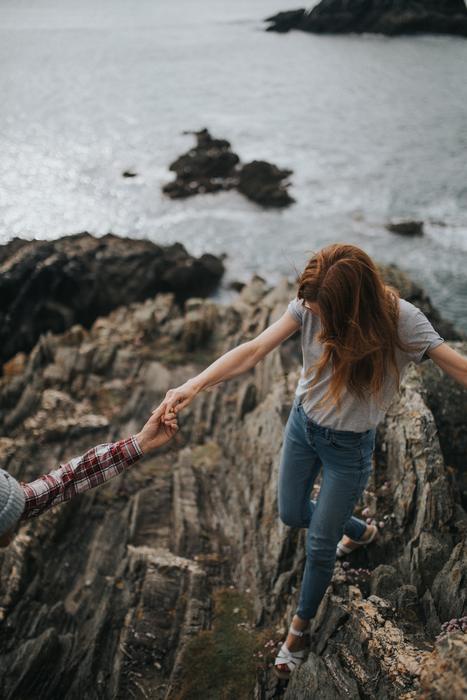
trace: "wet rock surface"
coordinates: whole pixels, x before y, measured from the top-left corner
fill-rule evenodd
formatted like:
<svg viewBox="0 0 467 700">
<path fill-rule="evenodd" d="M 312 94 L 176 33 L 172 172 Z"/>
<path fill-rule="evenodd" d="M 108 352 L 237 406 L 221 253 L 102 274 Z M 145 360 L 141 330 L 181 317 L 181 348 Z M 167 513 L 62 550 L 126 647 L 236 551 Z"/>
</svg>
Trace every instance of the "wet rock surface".
<svg viewBox="0 0 467 700">
<path fill-rule="evenodd" d="M 5 246 L 0 246 L 0 362 L 4 362 L 19 351 L 29 351 L 42 333 L 47 331 L 62 332 L 77 322 L 87 327 L 99 316 L 104 315 L 120 305 L 142 300 L 159 292 L 174 292 L 180 301 L 192 295 L 203 296 L 214 290 L 224 271 L 222 260 L 207 254 L 197 258 L 190 256 L 182 245 L 159 246 L 147 240 L 137 240 L 122 238 L 110 234 L 97 239 L 86 232 L 52 241 L 25 241 L 15 239 Z"/>
<path fill-rule="evenodd" d="M 270 24 L 266 30 L 284 33 L 294 29 L 317 33 L 377 33 L 389 35 L 412 34 L 420 33 L 449 34 L 467 36 L 467 10 L 463 0 L 351 0 L 323 0 L 311 10 L 303 9 L 281 12 L 267 19 Z"/>
<path fill-rule="evenodd" d="M 213 625 L 213 595 L 219 587 L 231 586 L 252 596 L 256 629 L 272 629 L 279 642 L 295 609 L 304 559 L 304 531 L 285 527 L 278 519 L 276 497 L 278 463 L 283 431 L 298 375 L 297 338 L 292 338 L 246 375 L 199 396 L 182 416 L 178 443 L 142 461 L 124 475 L 23 526 L 11 547 L 0 554 L 0 696 L 6 700 L 33 698 L 187 698 L 184 670 L 191 661 L 190 644 Z M 411 366 L 377 436 L 374 473 L 356 513 L 381 524 L 377 542 L 337 564 L 333 581 L 313 622 L 310 657 L 288 685 L 275 679 L 267 662 L 257 670 L 256 687 L 235 698 L 431 698 L 464 698 L 466 637 L 460 630 L 440 636 L 442 622 L 465 616 L 467 517 L 458 499 L 438 441 L 445 429 L 436 423 L 427 401 L 422 368 Z M 16 361 L 16 371 L 0 378 L 0 463 L 18 478 L 30 479 L 95 444 L 134 433 L 168 389 L 189 378 L 224 351 L 257 334 L 283 312 L 294 291 L 285 283 L 272 290 L 258 277 L 228 307 L 207 300 L 191 298 L 182 312 L 170 293 L 119 308 L 87 329 L 75 325 L 62 335 L 44 335 L 30 354 Z"/>
<path fill-rule="evenodd" d="M 293 173 L 289 170 L 284 170 L 264 161 L 253 161 L 242 166 L 238 155 L 232 151 L 230 141 L 213 138 L 206 128 L 198 132 L 185 132 L 195 134 L 197 145 L 170 164 L 170 169 L 176 173 L 176 179 L 163 187 L 163 192 L 172 198 L 184 198 L 194 195 L 236 189 L 253 201 L 265 207 L 285 207 L 294 201 L 288 192 L 287 178 Z"/>
</svg>

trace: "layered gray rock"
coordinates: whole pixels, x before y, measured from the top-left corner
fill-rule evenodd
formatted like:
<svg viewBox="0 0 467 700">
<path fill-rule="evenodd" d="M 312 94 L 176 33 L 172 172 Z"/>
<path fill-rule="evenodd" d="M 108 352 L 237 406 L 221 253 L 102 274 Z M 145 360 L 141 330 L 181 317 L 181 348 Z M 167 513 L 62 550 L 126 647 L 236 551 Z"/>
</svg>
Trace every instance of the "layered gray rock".
<svg viewBox="0 0 467 700">
<path fill-rule="evenodd" d="M 457 484 L 460 487 L 462 502 L 465 509 L 467 505 L 467 466 L 466 462 L 467 446 L 467 436 L 465 428 L 465 417 L 467 413 L 467 393 L 459 384 L 449 377 L 434 363 L 426 363 L 422 368 L 424 399 L 434 415 L 440 434 L 440 443 L 444 459 L 448 468 L 454 470 Z M 462 355 L 467 355 L 467 343 L 465 342 L 451 343 Z"/>
<path fill-rule="evenodd" d="M 285 631 L 296 604 L 304 559 L 304 532 L 285 527 L 278 519 L 276 497 L 278 464 L 283 431 L 298 374 L 297 339 L 291 339 L 248 374 L 199 396 L 182 415 L 178 443 L 136 465 L 125 475 L 23 526 L 13 545 L 0 555 L 0 695 L 4 698 L 178 698 L 183 696 L 190 644 L 213 625 L 213 592 L 228 585 L 251 593 L 257 630 L 274 629 L 278 641 Z M 436 638 L 444 621 L 465 615 L 465 555 L 466 519 L 440 448 L 438 427 L 425 399 L 423 372 L 413 366 L 404 377 L 402 388 L 378 431 L 374 473 L 357 511 L 365 507 L 384 524 L 377 543 L 336 566 L 334 577 L 313 623 L 310 657 L 285 689 L 266 664 L 258 670 L 256 686 L 248 697 L 265 698 L 460 698 L 465 687 L 465 634 Z M 89 330 L 77 325 L 61 335 L 47 335 L 0 380 L 0 463 L 18 478 L 29 479 L 97 443 L 133 433 L 171 386 L 178 385 L 226 350 L 258 333 L 282 313 L 293 292 L 285 282 L 272 291 L 258 278 L 228 307 L 193 298 L 182 312 L 170 294 L 116 309 L 106 318 L 96 320 Z"/>
</svg>

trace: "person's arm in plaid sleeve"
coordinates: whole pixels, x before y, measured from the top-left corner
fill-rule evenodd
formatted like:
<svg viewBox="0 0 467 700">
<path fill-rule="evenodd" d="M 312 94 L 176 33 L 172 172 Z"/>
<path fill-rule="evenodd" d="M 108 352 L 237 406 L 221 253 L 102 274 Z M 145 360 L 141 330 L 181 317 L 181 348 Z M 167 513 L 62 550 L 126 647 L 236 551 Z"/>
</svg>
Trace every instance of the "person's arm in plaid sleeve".
<svg viewBox="0 0 467 700">
<path fill-rule="evenodd" d="M 82 492 L 95 487 L 116 476 L 129 467 L 142 456 L 142 451 L 135 436 L 115 443 L 102 444 L 94 447 L 81 456 L 73 459 L 69 462 L 29 483 L 21 483 L 25 496 L 25 507 L 21 519 L 24 520 L 35 517 L 52 507 L 75 496 Z"/>
<path fill-rule="evenodd" d="M 25 507 L 20 520 L 32 519 L 54 506 L 70 499 L 80 493 L 95 487 L 111 479 L 130 467 L 144 454 L 168 442 L 178 429 L 175 417 L 168 428 L 160 423 L 160 411 L 150 418 L 140 433 L 127 439 L 112 443 L 101 444 L 89 450 L 81 456 L 75 458 L 46 475 L 41 476 L 33 482 L 21 484 L 25 497 Z"/>
</svg>

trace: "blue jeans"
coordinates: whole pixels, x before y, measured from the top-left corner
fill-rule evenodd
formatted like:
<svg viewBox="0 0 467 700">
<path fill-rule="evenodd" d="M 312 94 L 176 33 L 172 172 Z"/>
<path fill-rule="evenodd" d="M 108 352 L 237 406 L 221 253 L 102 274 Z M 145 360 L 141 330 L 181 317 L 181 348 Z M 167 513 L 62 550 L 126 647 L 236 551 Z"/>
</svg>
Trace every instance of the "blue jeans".
<svg viewBox="0 0 467 700">
<path fill-rule="evenodd" d="M 322 427 L 307 417 L 297 398 L 292 407 L 285 430 L 279 473 L 278 498 L 280 519 L 288 526 L 308 528 L 306 543 L 306 561 L 296 615 L 306 620 L 314 616 L 332 578 L 336 556 L 336 546 L 343 534 L 358 541 L 366 530 L 366 523 L 352 516 L 352 512 L 366 485 L 370 476 L 375 439 L 375 428 L 363 432 L 343 431 Z M 310 499 L 312 487 L 322 466 L 322 478 L 320 491 L 316 502 Z"/>
</svg>

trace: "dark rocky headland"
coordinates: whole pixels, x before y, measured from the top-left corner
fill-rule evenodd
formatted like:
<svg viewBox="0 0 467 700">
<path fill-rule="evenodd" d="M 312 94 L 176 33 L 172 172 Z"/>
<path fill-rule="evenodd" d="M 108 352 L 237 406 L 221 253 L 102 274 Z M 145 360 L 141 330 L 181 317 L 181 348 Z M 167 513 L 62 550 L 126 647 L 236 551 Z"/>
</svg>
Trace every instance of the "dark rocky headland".
<svg viewBox="0 0 467 700">
<path fill-rule="evenodd" d="M 0 247 L 0 360 L 2 364 L 19 351 L 30 351 L 41 335 L 45 331 L 61 332 L 78 323 L 88 328 L 95 320 L 121 305 L 143 300 L 159 292 L 173 292 L 180 303 L 190 296 L 206 296 L 216 287 L 224 272 L 223 261 L 211 255 L 204 255 L 197 259 L 189 255 L 182 245 L 158 246 L 150 241 L 124 238 L 109 234 L 98 239 L 86 232 L 50 241 L 28 241 L 16 238 L 6 245 Z"/>
<path fill-rule="evenodd" d="M 266 30 L 284 33 L 294 29 L 316 33 L 378 33 L 392 36 L 404 34 L 429 33 L 436 34 L 450 34 L 467 37 L 467 11 L 464 0 L 323 0 L 310 11 L 303 9 L 281 12 L 265 20 L 270 24 Z"/>
<path fill-rule="evenodd" d="M 455 460 L 462 464 L 460 417 L 467 415 L 467 394 L 430 362 L 410 368 L 377 436 L 374 474 L 358 510 L 381 523 L 381 537 L 373 546 L 336 565 L 335 576 L 313 624 L 310 656 L 286 688 L 275 680 L 268 665 L 294 610 L 304 559 L 304 532 L 281 525 L 276 506 L 277 469 L 282 435 L 299 371 L 298 338 L 292 338 L 246 375 L 199 396 L 182 416 L 178 443 L 135 466 L 130 472 L 24 526 L 11 547 L 0 554 L 0 697 L 5 700 L 128 698 L 171 700 L 224 697 L 239 700 L 368 698 L 460 700 L 466 696 L 466 558 L 467 516 L 462 506 Z M 226 307 L 208 299 L 188 298 L 182 308 L 174 293 L 163 293 L 120 306 L 85 328 L 77 323 L 61 334 L 44 333 L 29 354 L 13 357 L 0 380 L 0 464 L 16 476 L 28 480 L 97 443 L 133 434 L 170 387 L 180 384 L 229 348 L 255 335 L 282 313 L 294 290 L 285 282 L 273 289 L 257 277 Z M 394 267 L 383 269 L 388 281 L 397 285 L 406 299 L 417 296 L 439 330 L 443 324 L 425 295 Z M 446 324 L 443 335 L 465 355 L 466 344 Z"/>
<path fill-rule="evenodd" d="M 279 208 L 287 206 L 295 201 L 288 192 L 289 183 L 288 178 L 292 171 L 279 168 L 265 161 L 253 161 L 241 166 L 239 156 L 231 150 L 231 143 L 224 139 L 214 139 L 206 128 L 198 132 L 191 132 L 196 138 L 196 146 L 175 160 L 170 166 L 170 170 L 176 173 L 176 179 L 163 187 L 163 192 L 173 199 L 184 198 L 198 194 L 211 193 L 236 189 L 252 201 L 265 207 L 274 207 Z"/>
</svg>

